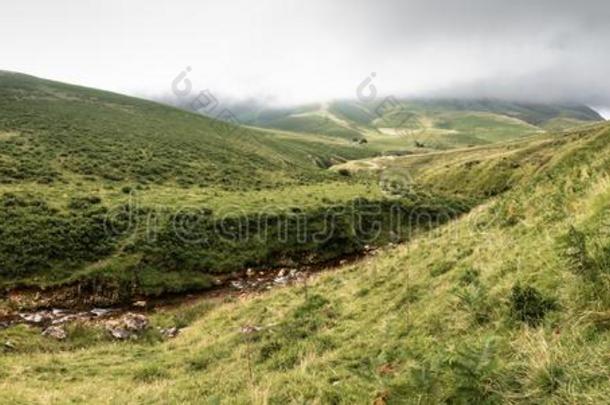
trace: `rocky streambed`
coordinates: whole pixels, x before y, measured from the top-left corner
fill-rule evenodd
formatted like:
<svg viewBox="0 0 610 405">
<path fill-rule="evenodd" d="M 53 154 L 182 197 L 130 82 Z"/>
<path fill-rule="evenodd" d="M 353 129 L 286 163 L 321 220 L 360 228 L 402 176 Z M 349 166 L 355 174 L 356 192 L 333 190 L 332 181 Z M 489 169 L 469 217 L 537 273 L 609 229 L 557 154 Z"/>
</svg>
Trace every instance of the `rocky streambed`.
<svg viewBox="0 0 610 405">
<path fill-rule="evenodd" d="M 122 309 L 100 308 L 95 308 L 87 311 L 78 311 L 67 309 L 56 309 L 11 313 L 0 316 L 0 329 L 5 329 L 19 324 L 23 324 L 39 328 L 42 335 L 53 339 L 62 340 L 68 337 L 66 326 L 71 323 L 78 323 L 93 326 L 102 326 L 111 337 L 120 340 L 135 338 L 141 333 L 150 327 L 149 317 L 145 314 Z M 159 329 L 162 336 L 168 338 L 175 337 L 179 332 L 178 328 Z"/>
<path fill-rule="evenodd" d="M 13 291 L 8 296 L 8 307 L 34 308 L 38 309 L 4 310 L 0 309 L 0 330 L 21 324 L 39 328 L 42 335 L 61 341 L 69 336 L 65 326 L 72 323 L 78 323 L 93 326 L 103 327 L 112 338 L 119 340 L 136 338 L 143 332 L 151 327 L 148 315 L 152 312 L 182 305 L 191 301 L 229 296 L 240 296 L 267 291 L 277 287 L 301 283 L 306 284 L 309 277 L 317 273 L 339 267 L 359 259 L 364 255 L 354 255 L 329 262 L 322 265 L 262 270 L 248 269 L 244 272 L 231 274 L 216 280 L 214 288 L 193 294 L 158 297 L 149 300 L 141 299 L 124 306 L 88 307 L 81 305 L 53 308 L 48 305 L 61 303 L 60 297 L 64 296 L 67 287 L 62 287 L 56 291 Z M 177 327 L 157 328 L 163 337 L 172 338 L 178 335 L 180 331 Z M 367 249 L 366 254 L 375 254 L 375 249 Z M 72 297 L 66 304 L 73 305 L 75 301 Z M 84 297 L 85 302 L 90 301 L 92 297 Z"/>
</svg>

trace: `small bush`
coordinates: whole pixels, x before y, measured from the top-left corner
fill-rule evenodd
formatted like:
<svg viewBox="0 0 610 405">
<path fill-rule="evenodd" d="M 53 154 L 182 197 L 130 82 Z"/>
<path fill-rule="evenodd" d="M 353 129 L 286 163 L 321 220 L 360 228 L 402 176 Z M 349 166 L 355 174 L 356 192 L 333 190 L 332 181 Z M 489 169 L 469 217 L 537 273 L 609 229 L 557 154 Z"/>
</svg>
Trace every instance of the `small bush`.
<svg viewBox="0 0 610 405">
<path fill-rule="evenodd" d="M 460 290 L 455 293 L 459 300 L 459 307 L 464 310 L 470 313 L 475 323 L 481 325 L 487 323 L 491 318 L 492 309 L 493 307 L 488 297 L 487 290 L 481 285 L 470 285 Z"/>
<path fill-rule="evenodd" d="M 518 284 L 513 287 L 510 299 L 511 311 L 512 316 L 518 320 L 526 323 L 531 326 L 535 326 L 539 325 L 549 311 L 557 309 L 557 305 L 554 299 L 545 297 L 536 288 L 529 286 L 522 286 Z"/>
<path fill-rule="evenodd" d="M 480 347 L 466 346 L 458 348 L 457 352 L 449 357 L 446 362 L 447 366 L 451 369 L 455 382 L 455 388 L 449 399 L 448 403 L 467 404 L 498 403 L 499 401 L 495 385 L 500 373 L 500 369 L 496 354 L 493 340 L 489 339 Z"/>
</svg>

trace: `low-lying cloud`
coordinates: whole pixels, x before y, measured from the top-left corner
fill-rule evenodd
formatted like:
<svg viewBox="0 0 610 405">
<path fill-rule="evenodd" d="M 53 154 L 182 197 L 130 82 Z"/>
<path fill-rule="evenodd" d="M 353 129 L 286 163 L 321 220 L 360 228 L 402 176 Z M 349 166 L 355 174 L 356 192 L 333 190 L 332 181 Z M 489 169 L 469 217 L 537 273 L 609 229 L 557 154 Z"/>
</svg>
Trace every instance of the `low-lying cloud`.
<svg viewBox="0 0 610 405">
<path fill-rule="evenodd" d="M 54 2 L 22 1 L 0 5 L 0 46 L 3 51 L 2 68 L 133 94 L 157 95 L 169 93 L 172 80 L 187 67 L 191 67 L 189 78 L 197 89 L 208 89 L 227 99 L 250 99 L 271 100 L 278 104 L 315 102 L 336 98 L 353 98 L 358 85 L 372 73 L 376 73 L 375 84 L 381 93 L 405 96 L 493 97 L 538 101 L 578 102 L 598 106 L 610 106 L 610 23 L 610 5 L 607 1 L 523 0 L 408 0 L 264 0 L 256 3 L 246 0 L 207 1 L 186 0 L 153 4 L 145 0 L 100 2 L 61 0 Z"/>
</svg>

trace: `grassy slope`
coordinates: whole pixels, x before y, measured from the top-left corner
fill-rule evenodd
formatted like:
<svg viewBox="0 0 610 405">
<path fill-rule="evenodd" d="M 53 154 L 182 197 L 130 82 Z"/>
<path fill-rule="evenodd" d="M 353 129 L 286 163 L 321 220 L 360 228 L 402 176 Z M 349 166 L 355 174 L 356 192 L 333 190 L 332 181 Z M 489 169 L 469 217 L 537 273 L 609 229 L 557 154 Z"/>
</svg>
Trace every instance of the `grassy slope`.
<svg viewBox="0 0 610 405">
<path fill-rule="evenodd" d="M 496 189 L 495 171 L 507 155 L 518 163 L 504 168 L 514 181 L 504 193 L 462 218 L 375 257 L 321 276 L 308 286 L 294 286 L 257 296 L 177 310 L 197 318 L 181 336 L 168 343 L 101 344 L 82 350 L 10 355 L 0 358 L 0 402 L 60 402 L 79 401 L 168 403 L 202 401 L 236 403 L 373 403 L 437 403 L 443 401 L 459 403 L 604 403 L 610 394 L 610 360 L 607 349 L 610 341 L 609 235 L 608 231 L 610 148 L 610 128 L 604 125 L 563 135 L 554 141 L 530 142 L 499 150 L 476 176 L 487 175 L 491 180 L 479 188 Z M 467 180 L 473 173 L 462 162 L 473 157 L 471 151 L 455 154 L 443 162 L 448 172 L 460 171 Z M 514 297 L 516 284 L 536 288 L 525 311 Z M 442 178 L 419 163 L 415 180 Z M 243 325 L 262 326 L 264 330 L 246 336 L 239 331 Z M 538 320 L 534 310 L 547 308 L 547 301 L 554 300 L 554 309 Z M 478 190 L 455 186 L 454 192 Z M 54 344 L 40 343 L 50 351 Z M 23 334 L 28 342 L 28 331 L 11 332 Z M 167 322 L 164 314 L 156 322 Z"/>
<path fill-rule="evenodd" d="M 133 206 L 135 210 L 175 212 L 185 209 L 207 209 L 224 216 L 233 208 L 236 215 L 257 212 L 265 208 L 280 210 L 296 206 L 313 208 L 326 204 L 346 202 L 365 193 L 374 198 L 380 196 L 375 187 L 323 170 L 329 165 L 350 159 L 375 155 L 375 151 L 345 141 L 312 135 L 293 135 L 243 128 L 236 129 L 204 117 L 154 103 L 101 91 L 44 80 L 25 75 L 0 72 L 0 202 L 3 227 L 0 231 L 0 283 L 13 283 L 34 276 L 33 283 L 42 283 L 46 278 L 63 279 L 90 266 L 99 269 L 99 260 L 113 259 L 105 264 L 111 268 L 123 268 L 122 262 L 133 264 L 135 258 L 120 256 L 128 243 L 124 238 L 109 238 L 105 229 L 107 214 L 124 206 Z"/>
<path fill-rule="evenodd" d="M 231 127 L 204 117 L 154 103 L 100 91 L 43 80 L 19 74 L 1 73 L 0 78 L 0 208 L 0 288 L 5 290 L 20 286 L 44 287 L 71 284 L 77 292 L 83 288 L 101 292 L 105 303 L 131 300 L 134 294 L 152 295 L 208 288 L 216 274 L 243 270 L 248 267 L 264 267 L 324 260 L 359 251 L 366 244 L 354 237 L 352 214 L 365 210 L 364 203 L 381 208 L 380 214 L 387 221 L 390 209 L 375 181 L 348 177 L 323 169 L 331 164 L 376 154 L 371 148 L 335 138 L 303 134 L 299 135 Z M 417 195 L 401 202 L 403 208 L 439 214 L 455 202 Z M 314 237 L 319 229 L 325 230 L 326 209 L 341 210 L 339 229 L 329 240 Z M 301 219 L 307 224 L 310 241 L 298 244 L 294 235 Z M 284 227 L 291 238 L 278 237 Z"/>
<path fill-rule="evenodd" d="M 107 180 L 145 184 L 171 183 L 188 186 L 220 186 L 231 187 L 272 186 L 288 182 L 303 183 L 321 178 L 321 172 L 316 168 L 340 160 L 373 154 L 364 148 L 319 137 L 303 136 L 280 139 L 274 133 L 230 127 L 213 120 L 154 103 L 105 92 L 5 72 L 0 74 L 0 130 L 2 142 L 0 152 L 0 180 L 4 183 L 23 181 L 50 182 L 56 180 Z"/>
<path fill-rule="evenodd" d="M 293 109 L 263 109 L 256 113 L 242 106 L 237 110 L 240 118 L 249 124 L 301 133 L 315 133 L 347 139 L 367 138 L 370 147 L 383 152 L 413 150 L 418 143 L 434 149 L 444 149 L 501 142 L 543 132 L 561 130 L 596 121 L 603 120 L 598 114 L 585 106 L 514 103 L 496 100 L 421 100 L 402 100 L 396 104 L 388 102 L 361 103 L 346 101 L 339 101 L 328 104 L 303 107 Z"/>
</svg>

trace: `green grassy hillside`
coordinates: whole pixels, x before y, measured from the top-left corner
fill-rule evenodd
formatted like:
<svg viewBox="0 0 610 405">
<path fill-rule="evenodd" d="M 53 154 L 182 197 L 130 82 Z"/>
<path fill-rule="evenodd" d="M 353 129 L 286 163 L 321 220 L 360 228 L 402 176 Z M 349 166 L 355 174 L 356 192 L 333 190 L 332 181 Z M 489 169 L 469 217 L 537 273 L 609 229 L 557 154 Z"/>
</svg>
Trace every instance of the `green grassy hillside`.
<svg viewBox="0 0 610 405">
<path fill-rule="evenodd" d="M 523 140 L 504 145 L 385 160 L 377 165 L 390 163 L 399 174 L 408 170 L 414 188 L 443 190 L 452 195 L 471 195 L 482 203 L 473 212 L 426 232 L 419 232 L 401 245 L 320 276 L 313 281 L 242 298 L 229 298 L 188 305 L 154 315 L 155 325 L 164 325 L 188 314 L 183 333 L 170 342 L 159 342 L 150 334 L 147 339 L 121 344 L 108 342 L 101 332 L 80 327 L 62 344 L 41 339 L 27 327 L 0 331 L 0 339 L 17 342 L 11 353 L 0 358 L 0 402 L 25 403 L 71 402 L 228 403 L 357 403 L 399 404 L 470 403 L 605 403 L 610 393 L 610 298 L 610 238 L 607 215 L 610 210 L 610 127 L 604 124 L 543 138 Z"/>
<path fill-rule="evenodd" d="M 135 264 L 162 270 L 142 256 L 140 239 L 153 215 L 161 222 L 154 229 L 164 229 L 172 225 L 171 219 L 180 212 L 214 213 L 216 217 L 228 215 L 252 215 L 262 209 L 279 210 L 294 206 L 314 208 L 323 204 L 342 203 L 361 195 L 365 185 L 323 169 L 333 164 L 359 157 L 372 156 L 375 152 L 349 142 L 312 135 L 287 136 L 279 133 L 235 127 L 194 114 L 146 101 L 101 91 L 49 81 L 14 73 L 0 72 L 0 196 L 2 228 L 0 232 L 0 284 L 53 282 L 73 279 L 76 274 L 89 274 L 89 267 L 103 274 L 110 268 L 122 275 L 126 265 L 132 269 Z M 205 285 L 203 273 L 228 267 L 219 260 L 200 264 L 196 286 Z M 259 257 L 249 256 L 233 262 L 258 261 Z"/>
<path fill-rule="evenodd" d="M 58 83 L 18 74 L 4 73 L 0 75 L 0 190 L 0 288 L 72 286 L 76 292 L 85 288 L 103 292 L 101 301 L 114 303 L 131 300 L 136 295 L 155 295 L 209 288 L 216 276 L 255 267 L 273 267 L 291 263 L 316 263 L 361 251 L 366 244 L 353 231 L 356 219 L 372 209 L 379 220 L 387 222 L 393 210 L 375 181 L 325 169 L 333 164 L 377 154 L 376 150 L 345 140 L 312 134 L 297 135 L 235 127 L 198 115 L 150 102 L 101 91 Z M 468 202 L 436 196 L 411 195 L 399 202 L 404 217 L 411 210 L 441 217 L 452 206 L 457 214 L 468 209 Z M 318 237 L 328 225 L 330 215 L 334 232 L 327 238 Z M 391 238 L 387 229 L 373 244 L 382 244 Z M 407 220 L 401 229 L 396 229 L 396 238 L 411 228 Z M 300 231 L 309 235 L 306 241 L 296 240 Z"/>
<path fill-rule="evenodd" d="M 274 133 L 233 127 L 204 117 L 150 102 L 106 92 L 53 82 L 19 74 L 0 72 L 0 182 L 4 184 L 26 181 L 39 183 L 85 181 L 110 181 L 145 185 L 152 184 L 176 184 L 182 186 L 222 186 L 226 188 L 250 187 L 257 184 L 263 187 L 287 183 L 301 184 L 325 178 L 324 173 L 316 169 L 339 161 L 373 154 L 364 148 L 319 137 L 306 136 L 278 139 Z"/>
<path fill-rule="evenodd" d="M 381 152 L 396 151 L 410 151 L 424 148 L 431 149 L 442 149 L 497 143 L 545 132 L 563 130 L 584 124 L 603 120 L 599 114 L 585 106 L 523 103 L 509 102 L 497 100 L 453 100 L 445 99 L 387 100 L 382 99 L 369 103 L 342 101 L 298 108 L 268 109 L 259 106 L 248 109 L 242 105 L 237 109 L 239 118 L 250 125 L 273 128 L 300 133 L 314 133 L 358 141 L 363 138 L 368 141 L 369 146 Z"/>
</svg>

